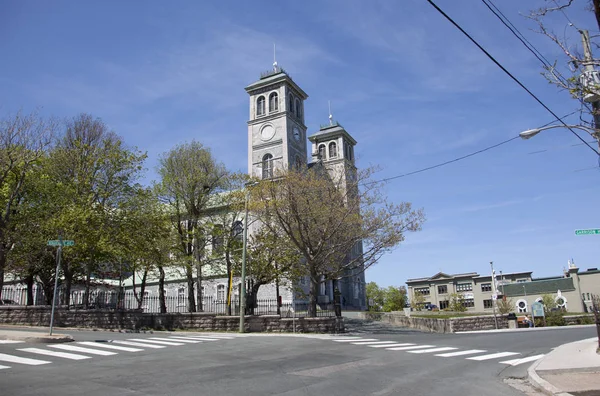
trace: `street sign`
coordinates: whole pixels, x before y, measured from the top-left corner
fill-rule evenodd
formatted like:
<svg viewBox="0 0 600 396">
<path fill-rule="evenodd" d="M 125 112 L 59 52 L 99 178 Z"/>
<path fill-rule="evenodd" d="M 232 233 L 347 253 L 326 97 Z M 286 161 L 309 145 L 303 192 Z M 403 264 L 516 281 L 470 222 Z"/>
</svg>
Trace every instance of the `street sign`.
<svg viewBox="0 0 600 396">
<path fill-rule="evenodd" d="M 49 246 L 60 246 L 60 240 L 49 240 L 48 243 Z M 63 246 L 74 246 L 74 241 L 72 240 L 63 240 L 62 243 Z"/>
<path fill-rule="evenodd" d="M 575 235 L 591 235 L 600 234 L 600 229 L 583 229 L 579 230 L 575 230 Z"/>
<path fill-rule="evenodd" d="M 534 302 L 531 307 L 532 307 L 533 317 L 543 317 L 545 316 L 544 311 L 544 306 L 542 303 L 538 302 Z"/>
<path fill-rule="evenodd" d="M 497 300 L 498 296 L 495 292 L 493 295 L 492 293 L 492 300 Z"/>
</svg>

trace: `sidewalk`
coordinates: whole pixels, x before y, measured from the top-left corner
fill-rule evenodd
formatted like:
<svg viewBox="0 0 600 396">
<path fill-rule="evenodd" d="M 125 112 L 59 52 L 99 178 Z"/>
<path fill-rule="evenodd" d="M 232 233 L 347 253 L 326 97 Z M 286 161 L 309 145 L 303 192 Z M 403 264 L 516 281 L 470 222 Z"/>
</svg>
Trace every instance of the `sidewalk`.
<svg viewBox="0 0 600 396">
<path fill-rule="evenodd" d="M 22 341 L 34 343 L 58 343 L 69 342 L 73 341 L 72 336 L 65 334 L 53 334 L 52 336 L 48 335 L 48 332 L 28 331 L 20 330 L 12 330 L 0 329 L 0 344 L 2 340 L 15 341 Z"/>
<path fill-rule="evenodd" d="M 532 365 L 528 370 L 530 382 L 547 394 L 565 396 L 571 395 L 592 396 L 600 396 L 600 356 L 597 352 L 598 344 L 598 337 L 591 338 L 566 344 L 560 346 Z"/>
</svg>

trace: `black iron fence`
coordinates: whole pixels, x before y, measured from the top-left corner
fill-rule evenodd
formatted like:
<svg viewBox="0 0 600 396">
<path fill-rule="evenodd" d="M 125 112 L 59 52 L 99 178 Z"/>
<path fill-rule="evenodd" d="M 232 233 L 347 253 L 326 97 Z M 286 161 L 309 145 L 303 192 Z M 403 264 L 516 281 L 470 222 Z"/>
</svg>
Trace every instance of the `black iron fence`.
<svg viewBox="0 0 600 396">
<path fill-rule="evenodd" d="M 70 293 L 70 309 L 94 309 L 127 310 L 140 309 L 148 313 L 159 313 L 161 309 L 159 295 L 145 295 L 135 294 L 131 291 L 120 292 L 116 291 L 90 291 L 88 298 L 88 304 L 85 303 L 85 292 L 77 290 Z M 307 316 L 309 303 L 305 301 L 281 302 L 278 308 L 278 301 L 274 299 L 258 299 L 253 302 L 248 300 L 246 313 L 253 315 L 279 315 L 290 318 Z M 239 315 L 240 309 L 239 296 L 235 296 L 228 305 L 228 301 L 211 296 L 203 296 L 201 307 L 197 305 L 195 310 L 220 315 Z M 189 312 L 187 295 L 166 295 L 164 301 L 167 312 L 177 312 L 184 313 Z M 26 291 L 3 288 L 2 299 L 7 304 L 26 305 Z M 321 317 L 335 316 L 334 304 L 318 304 L 316 316 Z M 33 305 L 46 305 L 46 300 L 44 294 L 41 290 L 35 290 Z"/>
</svg>

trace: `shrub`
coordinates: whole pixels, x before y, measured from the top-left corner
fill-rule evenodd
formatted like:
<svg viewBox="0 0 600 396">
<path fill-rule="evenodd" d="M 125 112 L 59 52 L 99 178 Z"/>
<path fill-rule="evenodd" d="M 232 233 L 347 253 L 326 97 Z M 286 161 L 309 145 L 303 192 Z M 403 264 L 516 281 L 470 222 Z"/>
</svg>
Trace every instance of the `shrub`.
<svg viewBox="0 0 600 396">
<path fill-rule="evenodd" d="M 583 325 L 594 324 L 595 322 L 593 318 L 594 317 L 588 316 L 583 316 L 585 317 L 577 318 L 577 323 L 581 325 Z"/>
<path fill-rule="evenodd" d="M 564 313 L 560 311 L 552 311 L 547 314 L 546 318 L 546 322 L 547 326 L 565 326 L 566 322 L 564 318 Z"/>
</svg>

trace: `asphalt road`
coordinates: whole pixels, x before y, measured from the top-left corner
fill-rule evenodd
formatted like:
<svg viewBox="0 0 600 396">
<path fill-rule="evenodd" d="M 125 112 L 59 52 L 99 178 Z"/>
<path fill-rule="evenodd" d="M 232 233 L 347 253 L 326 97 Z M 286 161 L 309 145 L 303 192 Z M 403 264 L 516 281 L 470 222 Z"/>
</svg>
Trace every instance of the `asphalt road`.
<svg viewBox="0 0 600 396">
<path fill-rule="evenodd" d="M 128 333 L 69 331 L 76 341 L 66 344 L 68 351 L 52 345 L 22 343 L 0 344 L 0 370 L 0 395 L 84 395 L 88 396 L 125 395 L 354 395 L 445 395 L 523 395 L 505 383 L 504 378 L 525 377 L 530 361 L 519 364 L 519 360 L 544 354 L 560 344 L 595 336 L 594 328 L 475 334 L 431 334 L 370 324 L 365 326 L 351 320 L 351 334 L 339 337 L 315 336 L 217 334 L 211 338 L 207 333 Z M 390 344 L 413 344 L 399 347 L 404 350 L 387 350 Z M 506 356 L 482 359 L 499 353 Z M 375 342 L 380 344 L 356 344 L 361 342 Z M 57 352 L 70 354 L 56 357 Z M 437 356 L 444 354 L 457 354 L 453 356 Z M 438 350 L 430 353 L 426 349 Z"/>
</svg>

